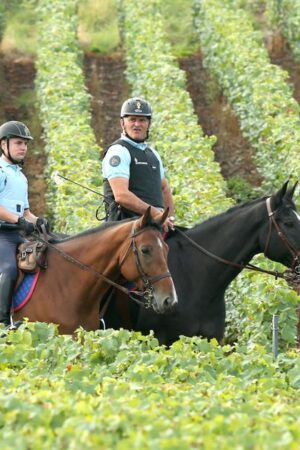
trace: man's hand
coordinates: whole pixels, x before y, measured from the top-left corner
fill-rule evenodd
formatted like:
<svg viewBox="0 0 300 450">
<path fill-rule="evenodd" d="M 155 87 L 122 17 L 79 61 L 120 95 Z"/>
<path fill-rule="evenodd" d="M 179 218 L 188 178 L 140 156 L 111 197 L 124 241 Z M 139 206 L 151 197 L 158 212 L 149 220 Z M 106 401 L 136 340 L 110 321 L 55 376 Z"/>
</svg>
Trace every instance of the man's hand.
<svg viewBox="0 0 300 450">
<path fill-rule="evenodd" d="M 171 215 L 167 218 L 169 229 L 174 230 L 175 221 L 176 219 L 175 215 Z"/>
<path fill-rule="evenodd" d="M 45 227 L 46 232 L 49 232 L 49 223 L 46 218 L 42 217 L 38 217 L 38 218 L 35 225 L 36 229 L 41 233 L 43 233 L 43 228 Z"/>
<path fill-rule="evenodd" d="M 29 235 L 34 232 L 34 230 L 35 228 L 33 223 L 28 221 L 23 217 L 19 217 L 18 221 L 17 223 L 20 228 L 24 233 L 25 235 Z"/>
</svg>

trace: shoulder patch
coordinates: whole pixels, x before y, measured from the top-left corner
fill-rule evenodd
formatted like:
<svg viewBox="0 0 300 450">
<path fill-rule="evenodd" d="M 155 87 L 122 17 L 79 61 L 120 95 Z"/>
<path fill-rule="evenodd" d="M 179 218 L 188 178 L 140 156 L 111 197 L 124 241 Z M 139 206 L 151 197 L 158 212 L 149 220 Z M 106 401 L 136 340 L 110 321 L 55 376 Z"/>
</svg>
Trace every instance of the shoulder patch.
<svg viewBox="0 0 300 450">
<path fill-rule="evenodd" d="M 109 164 L 113 167 L 115 167 L 119 165 L 121 161 L 120 157 L 117 155 L 115 155 L 111 157 L 109 161 Z"/>
</svg>

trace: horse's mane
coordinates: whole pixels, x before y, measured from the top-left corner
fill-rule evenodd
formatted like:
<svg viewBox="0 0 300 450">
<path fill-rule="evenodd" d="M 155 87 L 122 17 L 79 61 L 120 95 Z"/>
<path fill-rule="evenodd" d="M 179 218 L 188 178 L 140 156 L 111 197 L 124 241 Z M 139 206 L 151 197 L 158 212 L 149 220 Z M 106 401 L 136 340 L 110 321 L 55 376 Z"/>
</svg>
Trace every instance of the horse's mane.
<svg viewBox="0 0 300 450">
<path fill-rule="evenodd" d="M 266 200 L 267 196 L 263 196 L 265 197 L 255 198 L 257 199 L 252 199 L 243 203 L 240 203 L 230 208 L 226 211 L 225 212 L 220 214 L 219 216 L 225 214 L 223 215 L 230 214 L 238 210 L 245 208 L 249 206 L 251 207 L 256 204 Z M 216 217 L 218 217 L 217 215 Z"/>
<path fill-rule="evenodd" d="M 244 202 L 245 203 L 240 203 L 231 207 L 227 210 L 223 212 L 196 224 L 196 225 L 190 228 L 184 227 L 176 227 L 184 231 L 193 230 L 210 225 L 215 222 L 220 220 L 226 216 L 229 216 L 235 213 L 240 210 L 245 209 L 248 207 L 251 207 L 261 202 L 267 198 L 268 197 L 262 197 L 254 199 Z"/>
<path fill-rule="evenodd" d="M 186 231 L 198 229 L 200 227 L 205 227 L 210 225 L 220 220 L 237 212 L 245 209 L 249 207 L 252 207 L 266 200 L 269 196 L 265 196 L 258 198 L 254 199 L 235 205 L 227 210 L 217 215 L 203 221 L 190 228 L 184 227 L 179 227 L 182 231 Z M 285 205 L 290 207 L 295 208 L 295 204 L 292 199 L 285 200 Z"/>
<path fill-rule="evenodd" d="M 82 232 L 71 235 L 62 235 L 61 237 L 58 235 L 53 235 L 49 242 L 54 244 L 59 243 L 67 242 L 68 241 L 86 236 L 92 234 L 100 232 L 118 225 L 121 221 L 113 221 L 111 222 L 105 222 L 97 227 L 92 228 L 82 231 Z M 127 219 L 122 222 L 127 222 L 133 219 Z"/>
<path fill-rule="evenodd" d="M 137 217 L 132 217 L 134 218 L 125 219 L 121 221 L 117 221 L 105 222 L 97 227 L 88 229 L 76 234 L 68 236 L 65 235 L 60 238 L 59 235 L 55 235 L 48 241 L 53 244 L 66 242 L 72 240 L 86 236 L 98 233 L 114 227 L 123 223 L 131 222 L 137 219 Z M 162 233 L 162 226 L 151 218 L 148 223 L 146 227 L 151 227 L 157 229 Z"/>
</svg>

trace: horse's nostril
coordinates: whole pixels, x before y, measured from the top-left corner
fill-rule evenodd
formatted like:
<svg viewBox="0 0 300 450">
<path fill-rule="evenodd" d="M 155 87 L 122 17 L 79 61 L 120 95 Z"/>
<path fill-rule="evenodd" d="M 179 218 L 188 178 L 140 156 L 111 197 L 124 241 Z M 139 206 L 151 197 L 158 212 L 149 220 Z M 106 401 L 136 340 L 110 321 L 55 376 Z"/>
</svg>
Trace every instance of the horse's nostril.
<svg viewBox="0 0 300 450">
<path fill-rule="evenodd" d="M 165 298 L 165 299 L 163 303 L 164 303 L 164 307 L 167 308 L 169 308 L 171 305 L 170 297 L 169 297 Z"/>
</svg>

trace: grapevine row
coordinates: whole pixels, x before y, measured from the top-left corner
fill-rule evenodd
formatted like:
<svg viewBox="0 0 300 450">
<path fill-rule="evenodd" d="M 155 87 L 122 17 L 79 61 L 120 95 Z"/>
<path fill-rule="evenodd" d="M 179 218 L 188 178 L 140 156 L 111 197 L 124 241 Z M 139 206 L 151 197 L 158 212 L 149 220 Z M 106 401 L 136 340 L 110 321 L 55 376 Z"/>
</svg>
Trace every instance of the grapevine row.
<svg viewBox="0 0 300 450">
<path fill-rule="evenodd" d="M 265 186 L 277 186 L 291 175 L 298 177 L 300 166 L 299 158 L 300 134 L 299 106 L 293 98 L 291 86 L 287 82 L 288 74 L 280 68 L 270 63 L 267 51 L 264 47 L 261 32 L 254 29 L 251 17 L 247 11 L 234 6 L 233 0 L 194 0 L 197 27 L 202 47 L 205 54 L 204 62 L 210 71 L 214 74 L 229 100 L 240 122 L 242 131 L 254 148 L 257 167 L 266 180 Z"/>
<path fill-rule="evenodd" d="M 79 183 L 93 187 L 99 184 L 100 175 L 99 158 L 100 150 L 97 145 L 91 127 L 90 99 L 85 89 L 82 67 L 82 56 L 77 40 L 77 34 L 78 18 L 77 13 L 78 1 L 70 0 L 42 0 L 38 2 L 37 15 L 40 19 L 36 85 L 40 107 L 41 117 L 44 130 L 48 160 L 47 164 L 48 180 L 48 205 L 54 217 L 56 226 L 60 231 L 77 232 L 91 224 L 97 204 L 97 199 L 94 194 L 76 187 L 70 183 L 56 183 L 51 175 L 57 172 Z"/>
</svg>

